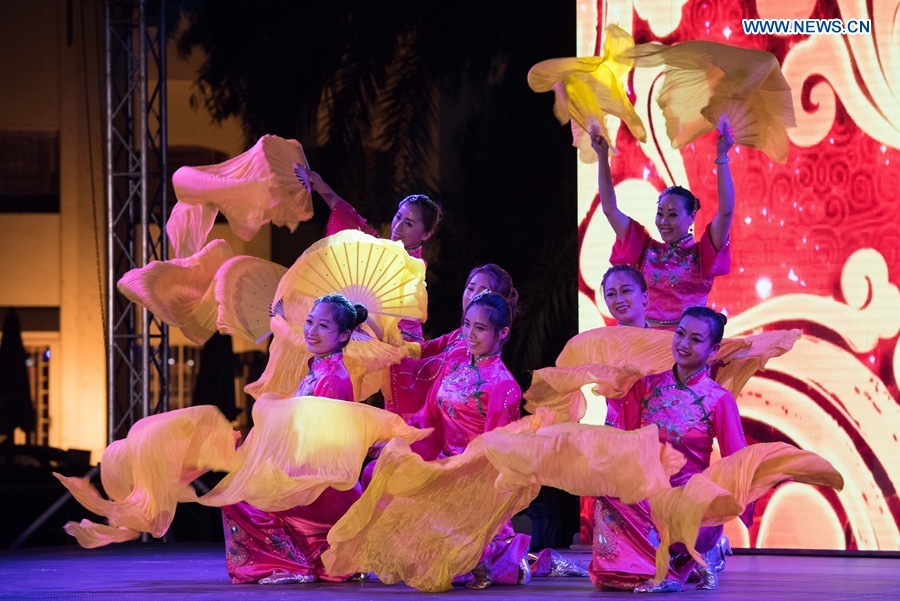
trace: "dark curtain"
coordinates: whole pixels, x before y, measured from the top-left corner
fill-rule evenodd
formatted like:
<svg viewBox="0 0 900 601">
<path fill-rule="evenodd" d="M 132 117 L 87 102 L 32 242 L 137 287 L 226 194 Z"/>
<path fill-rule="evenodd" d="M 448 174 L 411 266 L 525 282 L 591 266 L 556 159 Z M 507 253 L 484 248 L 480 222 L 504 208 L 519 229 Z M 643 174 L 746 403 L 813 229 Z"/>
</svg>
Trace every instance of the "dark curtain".
<svg viewBox="0 0 900 601">
<path fill-rule="evenodd" d="M 207 342 L 204 346 L 200 362 L 200 366 L 192 401 L 192 405 L 216 405 L 228 419 L 233 421 L 239 413 L 235 403 L 235 358 L 233 350 L 231 337 L 216 332 Z"/>
<path fill-rule="evenodd" d="M 27 432 L 34 431 L 36 418 L 26 363 L 27 357 L 22 338 L 20 321 L 16 312 L 11 309 L 6 313 L 3 328 L 2 341 L 0 341 L 0 435 L 6 436 L 5 443 L 12 443 L 14 430 L 18 427 Z"/>
</svg>

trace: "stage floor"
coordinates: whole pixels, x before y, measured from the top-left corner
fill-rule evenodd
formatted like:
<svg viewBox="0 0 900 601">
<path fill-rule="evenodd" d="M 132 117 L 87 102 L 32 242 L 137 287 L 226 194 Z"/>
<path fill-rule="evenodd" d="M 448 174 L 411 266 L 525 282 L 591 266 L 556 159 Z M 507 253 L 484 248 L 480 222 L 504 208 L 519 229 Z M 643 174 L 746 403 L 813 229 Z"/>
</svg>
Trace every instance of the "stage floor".
<svg viewBox="0 0 900 601">
<path fill-rule="evenodd" d="M 152 542 L 92 550 L 68 547 L 0 551 L 0 600 L 21 600 L 109 601 L 190 600 L 227 601 L 239 599 L 261 601 L 306 598 L 308 594 L 317 601 L 340 600 L 370 600 L 434 598 L 448 599 L 546 599 L 557 595 L 569 599 L 615 596 L 621 598 L 634 593 L 597 591 L 587 579 L 565 578 L 534 579 L 528 586 L 490 588 L 483 591 L 472 591 L 462 588 L 441 594 L 425 594 L 403 585 L 387 586 L 377 582 L 264 586 L 254 584 L 232 585 L 225 573 L 222 544 L 166 544 Z M 729 558 L 717 591 L 698 591 L 691 588 L 667 599 L 701 599 L 721 601 L 798 600 L 861 600 L 900 599 L 900 558 L 787 556 L 781 555 L 740 555 Z M 586 566 L 591 557 L 587 552 L 563 551 L 568 557 Z"/>
</svg>

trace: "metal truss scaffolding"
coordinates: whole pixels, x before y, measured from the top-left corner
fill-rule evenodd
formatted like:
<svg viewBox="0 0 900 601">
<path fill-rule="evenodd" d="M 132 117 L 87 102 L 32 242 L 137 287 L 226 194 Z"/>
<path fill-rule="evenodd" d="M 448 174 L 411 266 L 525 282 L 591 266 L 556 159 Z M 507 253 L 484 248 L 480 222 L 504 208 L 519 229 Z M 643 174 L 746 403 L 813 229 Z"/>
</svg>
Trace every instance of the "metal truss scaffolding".
<svg viewBox="0 0 900 601">
<path fill-rule="evenodd" d="M 106 58 L 106 149 L 107 243 L 107 332 L 108 442 L 124 437 L 133 423 L 143 417 L 168 410 L 168 327 L 145 309 L 130 302 L 116 291 L 116 283 L 128 270 L 167 258 L 168 248 L 165 223 L 168 212 L 167 183 L 166 62 L 166 0 L 105 0 Z"/>
</svg>

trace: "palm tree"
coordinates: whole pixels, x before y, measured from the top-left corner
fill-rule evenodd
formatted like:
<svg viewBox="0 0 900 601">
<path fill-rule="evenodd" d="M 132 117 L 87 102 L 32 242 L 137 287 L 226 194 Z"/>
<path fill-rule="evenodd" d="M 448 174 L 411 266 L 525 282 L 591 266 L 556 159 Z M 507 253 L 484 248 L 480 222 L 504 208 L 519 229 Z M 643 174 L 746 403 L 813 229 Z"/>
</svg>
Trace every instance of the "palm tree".
<svg viewBox="0 0 900 601">
<path fill-rule="evenodd" d="M 248 144 L 267 132 L 300 140 L 308 150 L 314 167 L 373 222 L 387 222 L 401 196 L 417 190 L 440 199 L 448 214 L 429 258 L 430 333 L 442 333 L 458 325 L 459 297 L 465 276 L 475 263 L 496 262 L 510 270 L 521 290 L 525 309 L 509 365 L 517 374 L 552 362 L 563 341 L 575 331 L 576 267 L 574 154 L 569 147 L 568 132 L 557 125 L 551 114 L 551 98 L 530 93 L 525 78 L 529 66 L 544 58 L 570 54 L 574 32 L 574 4 L 547 1 L 524 8 L 513 0 L 442 2 L 402 0 L 381 3 L 346 0 L 324 2 L 219 0 L 182 4 L 190 23 L 178 39 L 181 52 L 203 49 L 206 57 L 198 76 L 196 97 L 217 121 L 235 116 L 243 121 Z"/>
</svg>

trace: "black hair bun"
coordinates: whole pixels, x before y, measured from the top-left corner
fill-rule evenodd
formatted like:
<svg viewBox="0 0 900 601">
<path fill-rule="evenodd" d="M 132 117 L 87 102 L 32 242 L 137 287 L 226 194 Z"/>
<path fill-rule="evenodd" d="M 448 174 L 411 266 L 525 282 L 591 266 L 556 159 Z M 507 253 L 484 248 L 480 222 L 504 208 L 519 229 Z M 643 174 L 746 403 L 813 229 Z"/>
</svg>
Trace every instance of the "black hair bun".
<svg viewBox="0 0 900 601">
<path fill-rule="evenodd" d="M 358 304 L 354 304 L 354 308 L 356 311 L 357 317 L 355 326 L 359 326 L 367 320 L 368 316 L 368 312 L 365 306 Z"/>
</svg>

